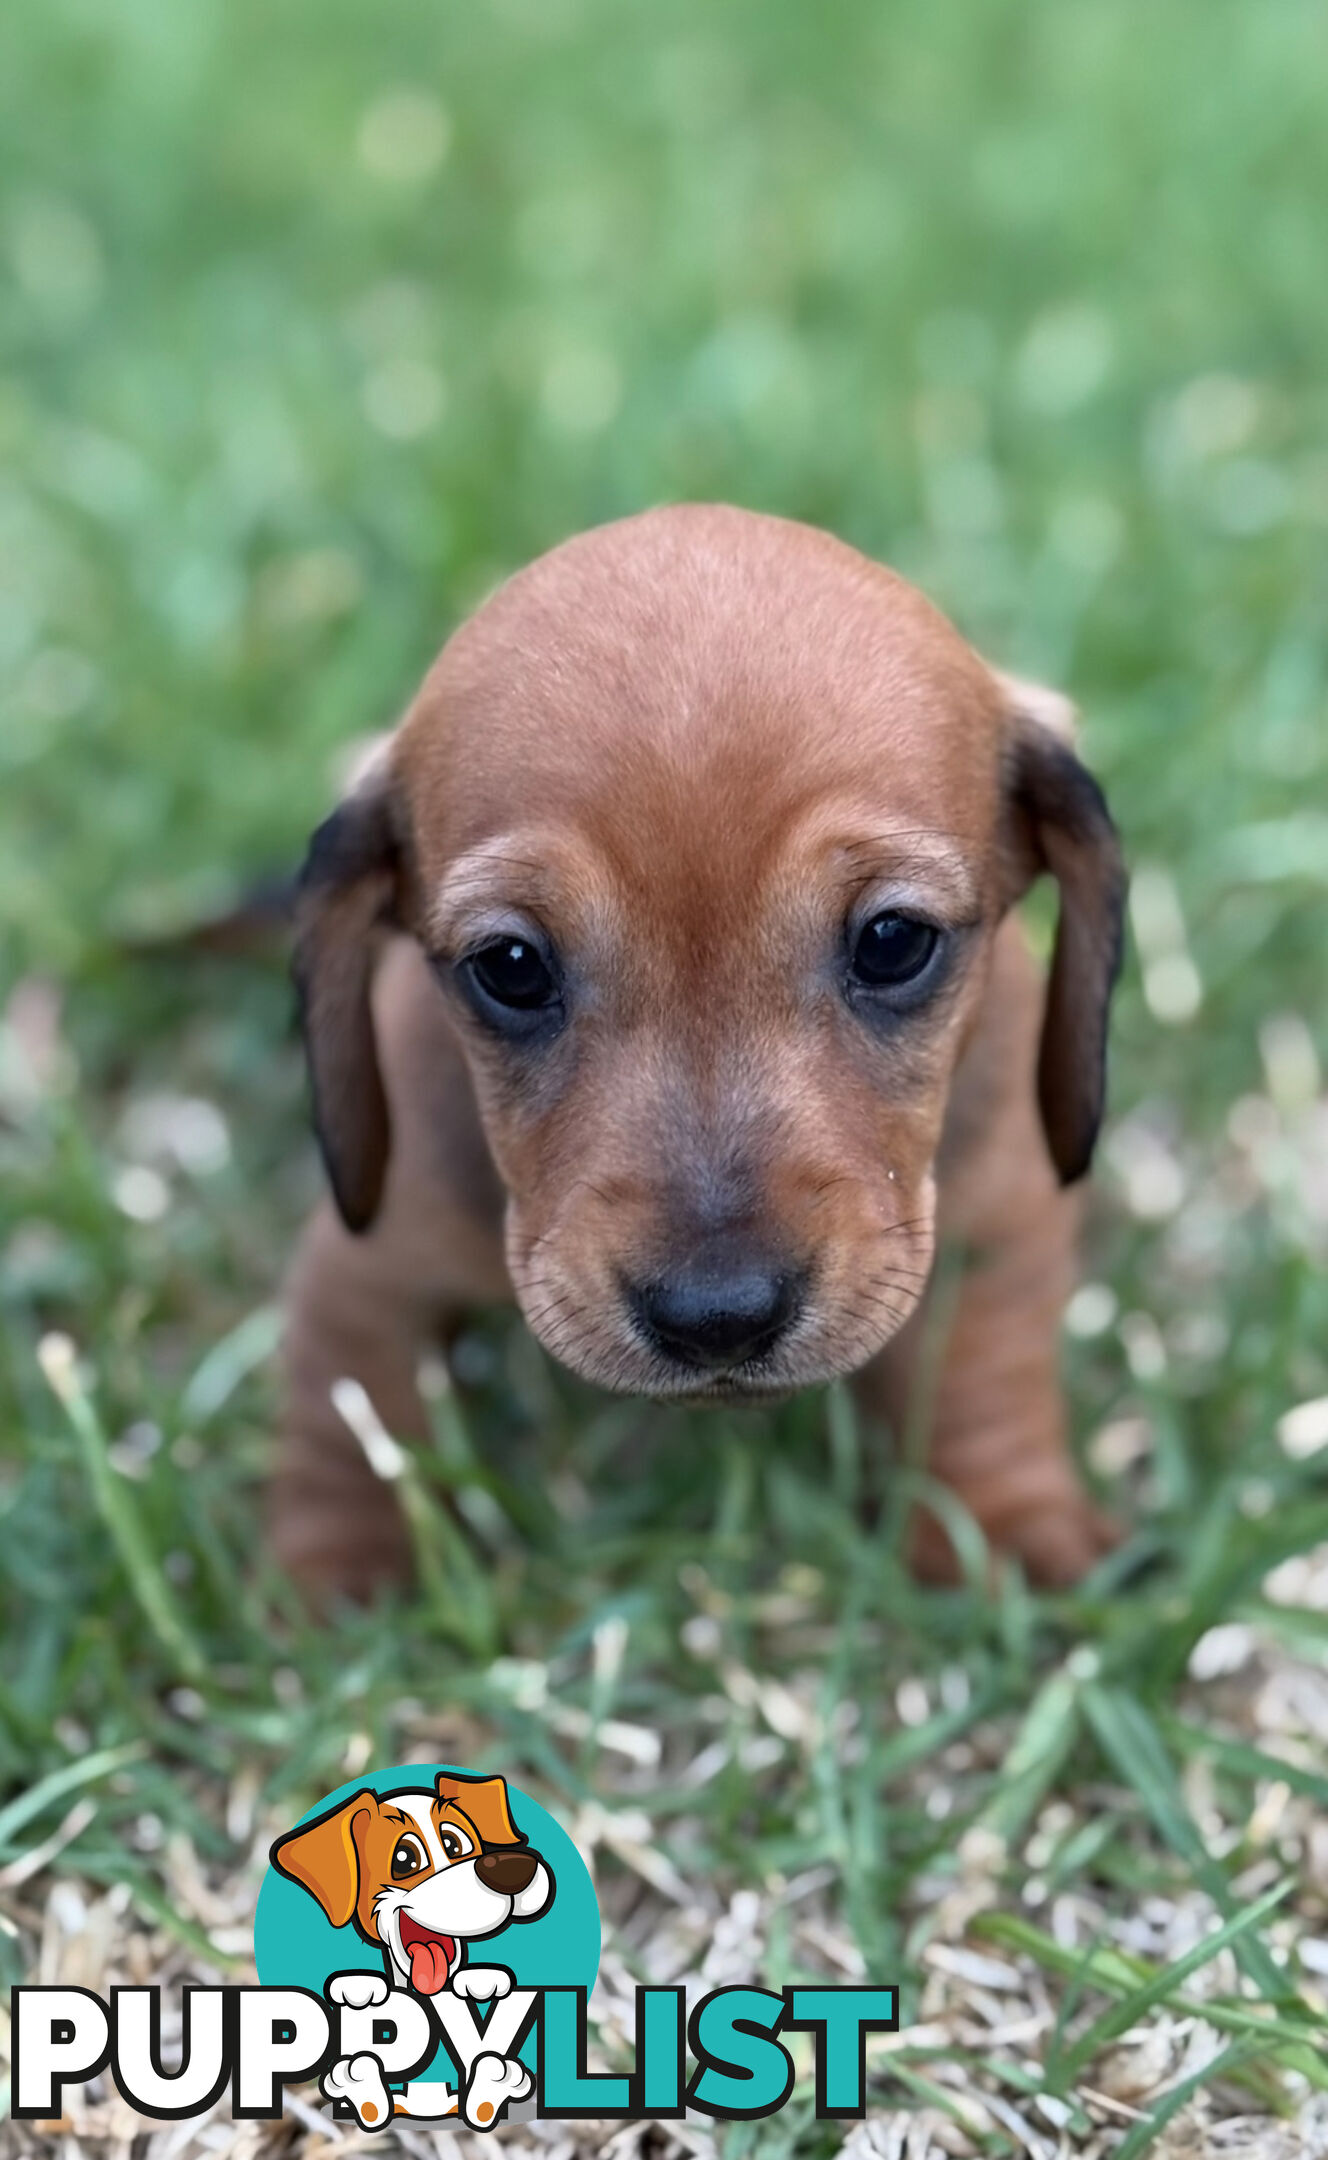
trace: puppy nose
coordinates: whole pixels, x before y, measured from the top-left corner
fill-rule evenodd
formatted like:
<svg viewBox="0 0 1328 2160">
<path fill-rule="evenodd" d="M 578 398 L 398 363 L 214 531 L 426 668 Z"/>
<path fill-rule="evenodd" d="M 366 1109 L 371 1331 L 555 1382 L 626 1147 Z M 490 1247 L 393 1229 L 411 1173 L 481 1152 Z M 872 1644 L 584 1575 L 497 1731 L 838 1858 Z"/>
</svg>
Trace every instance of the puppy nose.
<svg viewBox="0 0 1328 2160">
<path fill-rule="evenodd" d="M 481 1854 L 475 1863 L 475 1872 L 485 1886 L 501 1894 L 515 1896 L 527 1887 L 535 1875 L 537 1864 L 535 1857 L 525 1850 L 489 1851 Z"/>
<path fill-rule="evenodd" d="M 801 1280 L 795 1273 L 751 1260 L 719 1268 L 713 1264 L 676 1270 L 630 1288 L 629 1301 L 640 1326 L 660 1350 L 683 1363 L 711 1371 L 734 1367 L 770 1348 L 794 1318 L 801 1302 Z"/>
</svg>

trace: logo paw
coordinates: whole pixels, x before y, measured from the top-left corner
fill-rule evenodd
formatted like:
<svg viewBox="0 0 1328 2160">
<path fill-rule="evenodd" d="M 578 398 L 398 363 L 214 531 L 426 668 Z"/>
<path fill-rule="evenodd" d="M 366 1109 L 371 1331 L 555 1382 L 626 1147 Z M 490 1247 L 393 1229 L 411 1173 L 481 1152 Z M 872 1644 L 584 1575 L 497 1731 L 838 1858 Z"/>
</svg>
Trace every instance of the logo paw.
<svg viewBox="0 0 1328 2160">
<path fill-rule="evenodd" d="M 453 1977 L 451 1985 L 453 1994 L 470 2000 L 484 2001 L 501 1999 L 511 1992 L 513 1981 L 511 1973 L 506 1968 L 481 1966 L 463 1967 Z"/>
<path fill-rule="evenodd" d="M 355 2010 L 363 2010 L 384 2003 L 390 1991 L 387 1980 L 381 1973 L 348 1971 L 332 1975 L 326 1983 L 326 1999 L 337 2005 Z"/>
<path fill-rule="evenodd" d="M 343 2058 L 330 2066 L 320 2081 L 320 2089 L 326 2098 L 344 2103 L 352 2109 L 363 2129 L 371 2131 L 381 2129 L 393 2118 L 394 2105 L 383 2078 L 378 2057 L 366 2052 L 353 2057 Z"/>
<path fill-rule="evenodd" d="M 477 2056 L 466 2090 L 462 2107 L 463 2118 L 471 2128 L 481 2131 L 492 2128 L 509 2102 L 524 2099 L 533 2089 L 533 2076 L 520 2061 L 488 2052 Z"/>
</svg>

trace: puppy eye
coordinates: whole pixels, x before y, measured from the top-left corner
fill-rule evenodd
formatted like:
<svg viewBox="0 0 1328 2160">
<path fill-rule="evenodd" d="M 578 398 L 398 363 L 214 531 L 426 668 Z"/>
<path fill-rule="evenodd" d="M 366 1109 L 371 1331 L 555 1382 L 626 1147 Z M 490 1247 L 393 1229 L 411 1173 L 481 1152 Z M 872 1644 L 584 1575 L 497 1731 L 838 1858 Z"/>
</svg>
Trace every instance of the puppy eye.
<svg viewBox="0 0 1328 2160">
<path fill-rule="evenodd" d="M 445 1857 L 450 1860 L 458 1860 L 470 1849 L 464 1838 L 454 1832 L 446 1830 L 441 1833 L 440 1842 Z"/>
<path fill-rule="evenodd" d="M 548 964 L 531 941 L 517 937 L 505 937 L 491 942 L 474 953 L 467 964 L 472 978 L 486 997 L 498 1006 L 520 1013 L 537 1012 L 557 1003 L 559 995 L 558 985 Z"/>
<path fill-rule="evenodd" d="M 393 1880 L 402 1880 L 422 1871 L 426 1864 L 423 1850 L 414 1839 L 406 1837 L 398 1841 L 391 1858 L 390 1870 Z"/>
<path fill-rule="evenodd" d="M 940 932 L 932 925 L 892 910 L 871 918 L 858 933 L 851 950 L 851 970 L 856 982 L 873 988 L 898 987 L 914 982 L 926 970 L 940 943 Z"/>
</svg>

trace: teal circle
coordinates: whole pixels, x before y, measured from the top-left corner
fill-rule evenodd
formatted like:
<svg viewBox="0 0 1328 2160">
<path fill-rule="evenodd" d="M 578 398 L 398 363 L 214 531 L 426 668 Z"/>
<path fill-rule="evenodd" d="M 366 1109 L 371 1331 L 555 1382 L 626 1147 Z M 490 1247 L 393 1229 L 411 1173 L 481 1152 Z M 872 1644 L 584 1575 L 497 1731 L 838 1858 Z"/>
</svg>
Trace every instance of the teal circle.
<svg viewBox="0 0 1328 2160">
<path fill-rule="evenodd" d="M 601 1949 L 601 1916 L 590 1875 L 570 1836 L 546 1809 L 508 1781 L 507 1790 L 512 1819 L 532 1850 L 542 1857 L 554 1878 L 554 1897 L 545 1912 L 533 1921 L 515 1923 L 475 1945 L 473 1962 L 505 1965 L 520 1987 L 594 1986 Z M 350 1925 L 334 1928 L 313 1895 L 269 1864 L 258 1898 L 255 1920 L 255 1960 L 262 1985 L 300 1987 L 321 1995 L 330 1976 L 341 1971 L 384 1971 L 383 1955 Z M 345 1782 L 289 1826 L 293 1832 L 368 1789 L 383 1797 L 402 1790 L 432 1790 L 437 1775 L 472 1777 L 480 1774 L 455 1765 L 415 1763 L 371 1772 Z M 456 2074 L 445 2049 L 440 2048 L 423 2075 L 432 2079 Z M 533 2033 L 520 2052 L 530 2064 L 538 2044 Z"/>
</svg>

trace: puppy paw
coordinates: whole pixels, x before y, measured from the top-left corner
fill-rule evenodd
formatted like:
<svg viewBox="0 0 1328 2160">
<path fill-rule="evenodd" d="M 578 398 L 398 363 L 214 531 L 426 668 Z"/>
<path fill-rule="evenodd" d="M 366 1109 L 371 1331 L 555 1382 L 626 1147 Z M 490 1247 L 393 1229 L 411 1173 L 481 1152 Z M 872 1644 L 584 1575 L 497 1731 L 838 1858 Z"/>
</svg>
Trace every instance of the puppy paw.
<svg viewBox="0 0 1328 2160">
<path fill-rule="evenodd" d="M 1035 1512 L 1010 1525 L 1000 1540 L 1000 1549 L 1020 1559 L 1031 1582 L 1041 1588 L 1069 1588 L 1079 1582 L 1105 1555 L 1121 1543 L 1125 1533 L 1123 1526 L 1083 1495 L 1075 1495 L 1074 1503 Z"/>
<path fill-rule="evenodd" d="M 1040 1505 L 980 1522 L 994 1561 L 1000 1555 L 1018 1560 L 1034 1587 L 1052 1589 L 1072 1587 L 1121 1542 L 1125 1530 L 1081 1492 L 1074 1488 Z M 922 1581 L 952 1585 L 962 1578 L 952 1541 L 939 1520 L 929 1511 L 916 1511 L 908 1542 L 909 1566 Z"/>
<path fill-rule="evenodd" d="M 347 1470 L 341 1445 L 345 1429 L 329 1443 L 336 1471 L 321 1493 L 314 1476 L 279 1473 L 269 1505 L 267 1545 L 273 1561 L 312 1613 L 326 1617 L 346 1602 L 361 1605 L 411 1579 L 413 1565 L 410 1538 L 391 1488 L 363 1465 L 363 1477 L 353 1461 Z"/>
<path fill-rule="evenodd" d="M 388 1983 L 383 1975 L 370 1972 L 342 1972 L 334 1975 L 328 1980 L 325 1991 L 328 2001 L 356 2011 L 378 2006 L 386 2001 L 390 1992 Z"/>
<path fill-rule="evenodd" d="M 475 2001 L 485 2001 L 501 1999 L 511 1992 L 513 1984 L 512 1974 L 504 1968 L 478 1966 L 472 1967 L 463 1966 L 452 1978 L 451 1993 Z"/>
<path fill-rule="evenodd" d="M 476 2058 L 466 2089 L 461 2111 L 464 2119 L 471 2128 L 482 2131 L 493 2127 L 509 2102 L 523 2100 L 533 2089 L 533 2076 L 520 2061 L 486 2051 Z"/>
<path fill-rule="evenodd" d="M 326 2099 L 347 2104 L 353 2111 L 362 2128 L 369 2131 L 381 2130 L 393 2117 L 394 2106 L 385 2084 L 378 2058 L 369 2052 L 334 2062 L 320 2080 L 320 2089 Z"/>
</svg>

